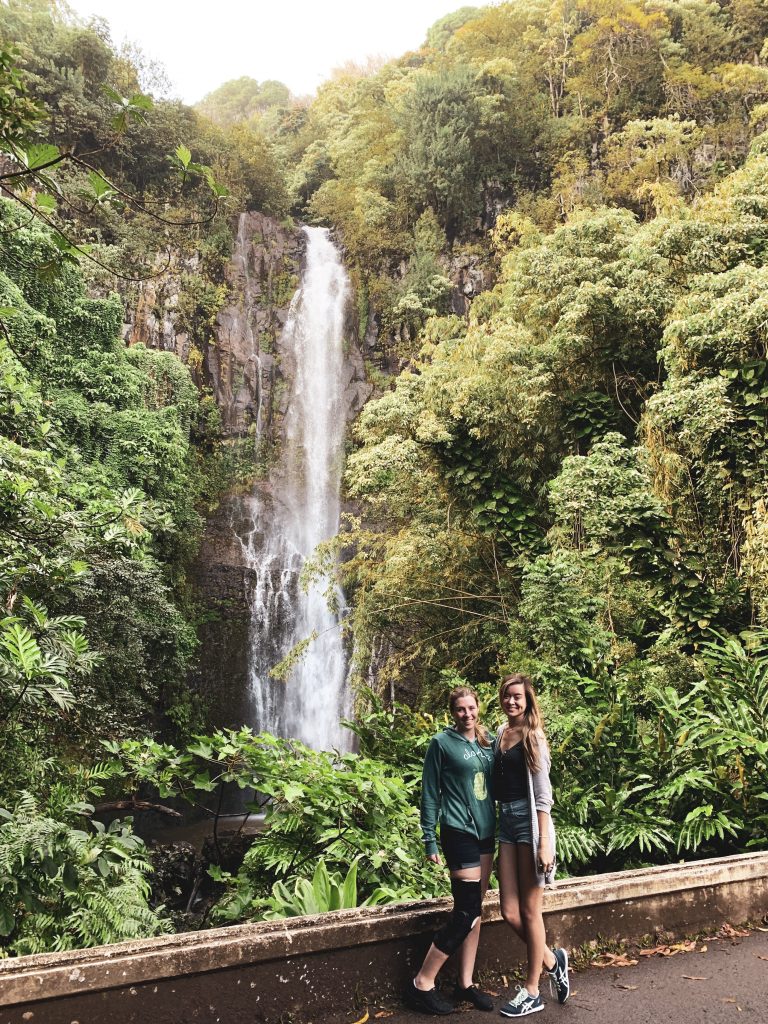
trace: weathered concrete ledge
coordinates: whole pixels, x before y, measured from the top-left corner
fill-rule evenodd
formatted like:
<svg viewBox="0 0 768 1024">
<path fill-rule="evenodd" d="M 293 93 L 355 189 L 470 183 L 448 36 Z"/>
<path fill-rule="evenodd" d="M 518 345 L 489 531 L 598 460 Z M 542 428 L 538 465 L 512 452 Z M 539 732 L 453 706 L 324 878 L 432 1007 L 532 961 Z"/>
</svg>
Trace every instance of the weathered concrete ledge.
<svg viewBox="0 0 768 1024">
<path fill-rule="evenodd" d="M 182 934 L 63 953 L 52 953 L 0 961 L 0 1024 L 103 1024 L 133 1024 L 151 1018 L 155 1024 L 178 1024 L 183 1021 L 278 1021 L 283 1014 L 311 1009 L 311 1020 L 370 996 L 398 990 L 420 959 L 449 901 L 432 900 Z M 758 918 L 768 913 L 768 852 L 564 880 L 546 889 L 544 906 L 549 938 L 573 947 L 593 939 L 630 939 L 657 932 L 688 933 L 723 923 Z M 522 947 L 501 919 L 497 893 L 486 900 L 479 968 L 507 969 L 522 958 Z"/>
</svg>

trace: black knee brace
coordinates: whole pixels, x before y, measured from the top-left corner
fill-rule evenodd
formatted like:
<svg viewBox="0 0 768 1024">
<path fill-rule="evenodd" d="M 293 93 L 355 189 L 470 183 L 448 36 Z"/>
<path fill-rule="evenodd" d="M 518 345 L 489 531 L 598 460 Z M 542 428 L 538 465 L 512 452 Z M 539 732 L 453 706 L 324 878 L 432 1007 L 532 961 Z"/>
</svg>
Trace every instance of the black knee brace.
<svg viewBox="0 0 768 1024">
<path fill-rule="evenodd" d="M 435 935 L 433 941 L 437 949 L 446 954 L 451 955 L 460 947 L 481 915 L 480 881 L 451 878 L 451 887 L 454 899 L 454 908 L 447 922 Z"/>
</svg>

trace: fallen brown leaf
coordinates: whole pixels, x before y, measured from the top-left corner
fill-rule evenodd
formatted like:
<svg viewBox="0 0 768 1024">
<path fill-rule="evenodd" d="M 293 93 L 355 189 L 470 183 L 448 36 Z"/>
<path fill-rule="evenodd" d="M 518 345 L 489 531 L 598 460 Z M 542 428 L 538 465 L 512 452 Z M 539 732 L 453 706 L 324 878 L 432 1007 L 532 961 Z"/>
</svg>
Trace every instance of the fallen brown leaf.
<svg viewBox="0 0 768 1024">
<path fill-rule="evenodd" d="M 393 1011 L 383 1010 L 378 1012 L 373 1016 L 377 1019 L 389 1017 L 393 1015 Z"/>
<path fill-rule="evenodd" d="M 622 954 L 605 953 L 602 954 L 592 961 L 592 965 L 599 968 L 612 967 L 626 967 L 635 965 L 639 962 Z"/>
<path fill-rule="evenodd" d="M 630 985 L 621 983 L 617 983 L 614 987 L 621 989 L 630 991 L 637 990 L 638 986 L 636 985 Z"/>
<path fill-rule="evenodd" d="M 764 961 L 768 961 L 768 956 L 764 956 L 759 954 L 754 954 L 756 955 L 758 959 L 760 959 Z"/>
<path fill-rule="evenodd" d="M 671 945 L 664 944 L 648 949 L 639 950 L 639 955 L 648 957 L 656 955 L 666 957 L 670 957 L 682 952 L 689 952 L 695 950 L 695 942 L 692 941 L 688 942 L 682 942 Z"/>
<path fill-rule="evenodd" d="M 699 950 L 700 953 L 706 953 L 708 948 L 706 944 L 703 944 Z"/>
<path fill-rule="evenodd" d="M 735 929 L 734 927 L 727 923 L 725 923 L 721 929 L 721 934 L 728 937 L 745 937 L 750 934 L 748 930 Z"/>
<path fill-rule="evenodd" d="M 710 980 L 706 977 L 702 976 L 696 976 L 682 975 L 681 978 L 688 980 L 705 981 Z"/>
<path fill-rule="evenodd" d="M 723 998 L 722 997 L 721 1002 L 726 1003 L 735 1004 L 736 1000 L 733 998 Z"/>
</svg>

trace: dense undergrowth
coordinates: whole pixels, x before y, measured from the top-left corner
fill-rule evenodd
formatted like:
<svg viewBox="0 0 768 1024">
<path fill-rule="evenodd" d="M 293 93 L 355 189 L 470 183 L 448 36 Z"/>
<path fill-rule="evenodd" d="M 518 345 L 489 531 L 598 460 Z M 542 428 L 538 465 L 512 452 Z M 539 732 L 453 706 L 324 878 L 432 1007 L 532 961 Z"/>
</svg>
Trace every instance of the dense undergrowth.
<svg viewBox="0 0 768 1024">
<path fill-rule="evenodd" d="M 244 159 L 256 167 L 257 150 L 247 157 L 220 131 L 177 102 L 141 93 L 142 58 L 115 52 L 101 25 L 84 26 L 57 5 L 12 2 L 1 6 L 0 90 L 4 157 L 0 214 L 0 593 L 0 782 L 4 822 L 0 829 L 0 934 L 3 948 L 14 954 L 89 944 L 163 931 L 169 924 L 150 904 L 150 861 L 128 818 L 105 827 L 93 814 L 125 792 L 113 769 L 105 769 L 103 742 L 156 732 L 183 738 L 204 727 L 206 709 L 186 687 L 198 646 L 196 626 L 201 611 L 188 577 L 208 511 L 215 507 L 230 470 L 216 407 L 196 366 L 185 366 L 174 354 L 123 344 L 125 302 L 169 260 L 195 253 L 200 273 L 183 288 L 178 313 L 199 355 L 215 312 L 204 296 L 222 301 L 221 273 L 231 245 L 224 194 L 240 207 L 252 201 L 276 210 L 263 190 L 250 195 Z"/>
<path fill-rule="evenodd" d="M 19 49 L 1 52 L 3 149 L 32 160 L 75 152 L 98 165 L 96 180 L 68 157 L 52 170 L 49 190 L 18 178 L 0 208 L 0 601 L 0 815 L 0 950 L 12 954 L 98 943 L 186 926 L 151 894 L 151 855 L 125 818 L 101 825 L 95 807 L 174 797 L 197 803 L 226 783 L 268 797 L 266 825 L 239 866 L 213 866 L 216 887 L 204 920 L 222 922 L 441 893 L 446 879 L 423 861 L 417 810 L 421 755 L 458 677 L 478 685 L 488 723 L 496 719 L 493 681 L 506 666 L 530 671 L 539 684 L 552 749 L 561 870 L 581 872 L 764 847 L 768 841 L 768 521 L 766 517 L 768 183 L 766 5 L 760 0 L 724 3 L 564 0 L 464 9 L 437 22 L 422 48 L 386 65 L 341 69 L 311 103 L 295 101 L 279 83 L 231 83 L 194 111 L 163 96 L 162 76 L 136 53 L 116 53 L 101 25 L 84 26 L 44 0 L 2 4 L 0 29 Z M 229 477 L 216 410 L 200 371 L 202 349 L 211 343 L 231 235 L 226 213 L 245 208 L 315 218 L 340 232 L 357 290 L 360 331 L 375 324 L 397 378 L 376 377 L 379 393 L 358 418 L 347 461 L 346 490 L 359 512 L 317 558 L 346 550 L 339 572 L 349 599 L 358 679 L 357 753 L 338 757 L 246 731 L 205 736 L 205 712 L 185 689 L 197 648 L 195 595 L 187 577 L 206 514 Z M 125 305 L 142 279 L 168 258 L 197 260 L 183 281 L 177 322 L 192 338 L 190 362 L 120 341 Z M 497 282 L 463 309 L 450 278 L 459 260 Z M 211 198 L 210 179 L 227 186 L 230 204 Z"/>
</svg>

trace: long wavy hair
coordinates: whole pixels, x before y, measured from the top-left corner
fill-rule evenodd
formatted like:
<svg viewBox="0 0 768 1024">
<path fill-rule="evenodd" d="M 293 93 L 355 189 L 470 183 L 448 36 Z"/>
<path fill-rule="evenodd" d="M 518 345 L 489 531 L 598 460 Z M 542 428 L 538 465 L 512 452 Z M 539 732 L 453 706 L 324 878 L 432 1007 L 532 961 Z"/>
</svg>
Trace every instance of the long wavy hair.
<svg viewBox="0 0 768 1024">
<path fill-rule="evenodd" d="M 461 686 L 454 689 L 449 696 L 449 706 L 452 713 L 459 699 L 467 697 L 473 698 L 479 709 L 479 703 L 477 695 L 470 687 Z M 477 742 L 484 747 L 490 747 L 492 741 L 486 728 L 477 720 L 475 728 Z"/>
<path fill-rule="evenodd" d="M 532 681 L 529 676 L 522 673 L 513 673 L 503 678 L 499 691 L 499 702 L 503 709 L 502 702 L 507 689 L 510 685 L 517 684 L 523 685 L 526 699 L 526 708 L 524 715 L 522 730 L 522 740 L 524 753 L 527 765 L 531 772 L 539 771 L 539 754 L 538 737 L 545 737 L 543 720 Z"/>
</svg>

